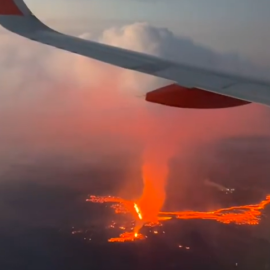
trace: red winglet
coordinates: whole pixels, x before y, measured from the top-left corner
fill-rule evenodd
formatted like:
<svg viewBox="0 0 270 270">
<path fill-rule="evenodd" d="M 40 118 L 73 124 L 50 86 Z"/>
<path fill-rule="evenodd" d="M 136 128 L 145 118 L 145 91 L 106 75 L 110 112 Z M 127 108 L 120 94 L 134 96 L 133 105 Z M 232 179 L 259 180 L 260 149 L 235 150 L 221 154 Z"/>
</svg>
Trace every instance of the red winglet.
<svg viewBox="0 0 270 270">
<path fill-rule="evenodd" d="M 22 16 L 23 14 L 22 12 L 17 6 L 14 2 L 13 0 L 0 0 L 0 15 L 18 15 Z"/>
<path fill-rule="evenodd" d="M 222 108 L 226 108 L 244 105 L 251 103 L 246 101 L 214 93 L 199 89 L 194 88 L 190 89 L 180 86 L 176 84 L 172 84 L 161 88 L 147 93 L 146 97 L 146 101 L 165 105 L 174 107 L 189 108 L 207 109 Z"/>
</svg>

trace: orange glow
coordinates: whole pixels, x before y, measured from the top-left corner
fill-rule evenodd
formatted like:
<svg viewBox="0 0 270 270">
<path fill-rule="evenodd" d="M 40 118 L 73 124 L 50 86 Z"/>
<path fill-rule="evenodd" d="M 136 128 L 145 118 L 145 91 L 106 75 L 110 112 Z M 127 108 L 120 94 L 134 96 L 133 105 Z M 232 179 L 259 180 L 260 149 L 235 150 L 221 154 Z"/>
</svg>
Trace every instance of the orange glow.
<svg viewBox="0 0 270 270">
<path fill-rule="evenodd" d="M 129 232 L 126 232 L 120 235 L 120 236 L 116 238 L 112 238 L 107 241 L 111 242 L 125 242 L 139 240 L 143 240 L 145 237 L 141 234 Z"/>
<path fill-rule="evenodd" d="M 141 212 L 137 204 L 135 202 L 134 204 L 134 208 L 137 214 L 139 219 L 142 220 L 143 219 L 142 216 Z"/>
<path fill-rule="evenodd" d="M 122 198 L 111 196 L 93 196 L 93 195 L 89 197 L 91 198 L 86 199 L 87 202 L 100 203 L 112 203 L 111 208 L 113 208 L 116 214 L 124 214 L 129 212 L 133 213 L 134 211 L 134 203 L 130 201 L 122 199 Z"/>
<path fill-rule="evenodd" d="M 240 225 L 258 225 L 261 219 L 262 214 L 262 210 L 270 203 L 270 194 L 266 198 L 266 199 L 257 204 L 246 205 L 242 206 L 235 206 L 206 212 L 192 211 L 161 212 L 159 212 L 157 217 L 157 221 L 153 222 L 145 222 L 143 219 L 142 221 L 144 226 L 152 226 L 150 227 L 162 226 L 162 222 L 164 222 L 173 218 L 186 220 L 189 219 L 201 219 L 214 220 L 225 224 L 234 223 Z M 121 199 L 122 198 L 107 196 L 109 197 L 101 197 L 91 196 L 87 201 L 98 203 L 115 203 L 111 206 L 117 214 L 122 213 L 126 213 L 130 212 L 134 216 L 137 221 L 142 219 L 140 209 L 137 204 L 130 201 Z M 137 232 L 140 230 L 136 227 L 135 232 L 126 232 L 122 234 L 117 238 L 113 238 L 108 241 L 111 242 L 118 242 L 133 241 L 136 239 L 141 240 L 145 237 Z M 159 233 L 155 229 L 154 234 Z M 134 208 L 130 207 L 132 204 Z"/>
<path fill-rule="evenodd" d="M 163 221 L 171 220 L 173 217 L 179 219 L 201 219 L 216 220 L 216 221 L 229 224 L 229 223 L 254 225 L 259 224 L 261 216 L 261 212 L 270 202 L 270 194 L 266 198 L 266 199 L 257 204 L 246 205 L 242 206 L 235 206 L 206 212 L 192 211 L 159 212 L 156 222 L 145 222 L 145 226 L 155 226 L 159 224 Z M 131 211 L 127 210 L 132 208 L 129 206 L 133 204 L 133 203 L 127 200 L 121 199 L 122 198 L 107 196 L 109 197 L 103 197 L 91 196 L 87 201 L 98 203 L 111 202 L 116 203 L 111 206 L 115 211 L 116 214 L 123 213 L 127 213 Z M 135 218 L 143 219 L 140 213 L 140 210 L 136 204 L 134 204 L 135 212 L 136 212 Z M 134 210 L 130 213 L 134 214 Z"/>
<path fill-rule="evenodd" d="M 143 193 L 141 197 L 138 202 L 138 205 L 143 215 L 143 219 L 144 223 L 149 222 L 154 222 L 158 221 L 158 213 L 162 208 L 166 198 L 165 188 L 168 174 L 169 170 L 168 169 L 167 162 L 171 154 L 169 147 L 165 148 L 157 145 L 161 145 L 158 143 L 160 139 L 155 139 L 158 140 L 151 143 L 145 150 L 143 158 L 142 174 L 143 176 L 144 186 Z"/>
<path fill-rule="evenodd" d="M 228 224 L 233 223 L 240 225 L 245 224 L 251 225 L 255 225 L 259 224 L 261 217 L 261 212 L 265 207 L 266 205 L 270 203 L 270 195 L 268 195 L 265 200 L 261 201 L 259 204 L 255 204 L 240 206 L 235 206 L 226 208 L 222 208 L 214 211 L 204 212 L 191 211 L 171 212 L 160 212 L 161 217 L 162 219 L 164 214 L 165 218 L 170 218 L 170 216 L 174 216 L 178 219 L 202 219 L 215 220 L 219 222 Z"/>
</svg>

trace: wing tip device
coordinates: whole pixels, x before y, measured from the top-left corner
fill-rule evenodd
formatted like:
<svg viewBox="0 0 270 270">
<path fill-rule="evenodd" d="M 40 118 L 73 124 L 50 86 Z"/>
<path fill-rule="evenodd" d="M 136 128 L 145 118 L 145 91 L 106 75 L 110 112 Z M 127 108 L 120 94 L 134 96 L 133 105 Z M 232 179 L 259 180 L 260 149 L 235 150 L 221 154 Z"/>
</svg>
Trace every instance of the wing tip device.
<svg viewBox="0 0 270 270">
<path fill-rule="evenodd" d="M 149 102 L 175 107 L 195 109 L 214 109 L 234 107 L 243 105 L 250 104 L 250 102 L 230 97 L 223 95 L 210 92 L 206 91 L 196 88 L 191 89 L 180 86 L 176 84 L 171 84 L 166 86 L 147 93 L 145 100 Z"/>
<path fill-rule="evenodd" d="M 11 15 L 22 16 L 24 15 L 22 11 L 18 6 L 15 1 L 11 0 L 0 0 L 0 15 Z"/>
<path fill-rule="evenodd" d="M 31 11 L 30 10 L 27 6 L 23 0 L 0 0 L 0 16 L 21 16 L 32 15 Z"/>
</svg>

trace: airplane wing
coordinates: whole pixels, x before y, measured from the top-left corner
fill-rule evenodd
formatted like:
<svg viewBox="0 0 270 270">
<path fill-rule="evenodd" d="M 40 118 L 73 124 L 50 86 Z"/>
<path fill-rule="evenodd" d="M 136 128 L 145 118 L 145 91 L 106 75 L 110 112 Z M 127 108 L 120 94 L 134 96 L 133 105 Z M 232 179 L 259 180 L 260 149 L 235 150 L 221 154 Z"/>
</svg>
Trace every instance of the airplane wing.
<svg viewBox="0 0 270 270">
<path fill-rule="evenodd" d="M 7 29 L 17 34 L 32 40 L 94 59 L 113 65 L 127 69 L 148 74 L 167 79 L 174 82 L 173 84 L 161 89 L 153 91 L 147 93 L 146 100 L 170 106 L 190 108 L 217 108 L 237 106 L 254 102 L 270 106 L 270 82 L 266 82 L 258 80 L 196 67 L 185 64 L 170 61 L 150 55 L 90 41 L 60 33 L 50 28 L 43 23 L 36 17 L 32 13 L 26 5 L 23 0 L 0 0 L 0 24 Z"/>
</svg>

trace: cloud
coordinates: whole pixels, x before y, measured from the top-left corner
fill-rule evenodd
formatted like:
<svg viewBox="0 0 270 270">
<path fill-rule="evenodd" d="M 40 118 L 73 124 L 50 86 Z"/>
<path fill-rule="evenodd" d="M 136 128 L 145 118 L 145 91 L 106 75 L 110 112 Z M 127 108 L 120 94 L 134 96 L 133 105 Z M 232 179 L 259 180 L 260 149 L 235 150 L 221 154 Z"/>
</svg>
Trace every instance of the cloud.
<svg viewBox="0 0 270 270">
<path fill-rule="evenodd" d="M 187 37 L 177 36 L 167 28 L 159 28 L 152 26 L 145 22 L 141 22 L 122 27 L 112 28 L 105 31 L 99 41 L 116 46 L 156 55 L 170 60 L 182 62 L 215 70 L 217 69 L 223 71 L 245 75 L 269 78 L 270 73 L 270 69 L 264 68 L 257 65 L 235 53 L 226 53 L 222 54 L 202 45 L 197 44 Z"/>
<path fill-rule="evenodd" d="M 0 102 L 1 142 L 0 171 L 5 178 L 9 177 L 12 165 L 18 164 L 34 166 L 43 160 L 51 159 L 62 168 L 66 166 L 77 166 L 81 163 L 96 167 L 117 166 L 117 160 L 129 155 L 138 158 L 131 159 L 121 167 L 123 171 L 122 177 L 136 181 L 138 166 L 144 149 L 155 149 L 154 154 L 163 157 L 165 162 L 174 156 L 186 156 L 197 147 L 206 144 L 213 144 L 227 137 L 269 135 L 269 109 L 259 105 L 252 105 L 239 108 L 210 111 L 176 109 L 144 102 L 142 94 L 168 82 L 157 78 L 121 69 L 69 53 L 28 41 L 4 31 L 1 35 L 0 54 L 0 77 L 1 85 Z M 167 29 L 155 27 L 142 22 L 119 27 L 113 27 L 106 30 L 98 36 L 94 36 L 89 33 L 82 33 L 82 38 L 93 38 L 98 41 L 112 45 L 148 53 L 166 58 L 211 68 L 263 77 L 269 75 L 269 71 L 233 54 L 220 54 L 187 38 L 177 36 Z M 193 169 L 186 165 L 182 170 L 182 177 Z M 133 184 L 126 180 L 125 188 L 132 190 Z M 117 153 L 121 153 L 119 158 L 113 158 Z M 132 160 L 136 160 L 135 165 Z"/>
</svg>

